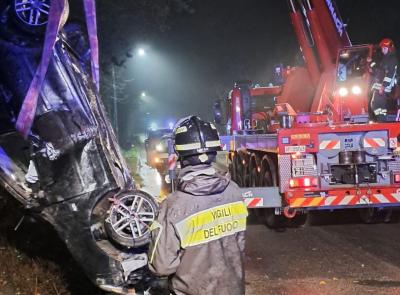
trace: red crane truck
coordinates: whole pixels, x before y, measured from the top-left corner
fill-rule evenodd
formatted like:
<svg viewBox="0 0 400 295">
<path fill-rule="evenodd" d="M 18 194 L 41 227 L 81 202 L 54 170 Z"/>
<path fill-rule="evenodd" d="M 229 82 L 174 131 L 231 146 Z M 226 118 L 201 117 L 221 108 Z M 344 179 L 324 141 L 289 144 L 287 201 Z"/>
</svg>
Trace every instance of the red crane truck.
<svg viewBox="0 0 400 295">
<path fill-rule="evenodd" d="M 291 19 L 305 62 L 305 67 L 292 68 L 285 73 L 285 82 L 282 86 L 262 87 L 252 87 L 248 81 L 237 82 L 227 100 L 229 135 L 221 138 L 224 149 L 229 151 L 229 167 L 232 177 L 241 187 L 250 188 L 244 195 L 247 207 L 260 209 L 255 211 L 270 227 L 282 226 L 288 223 L 301 224 L 305 222 L 308 210 L 358 208 L 365 222 L 371 222 L 383 211 L 390 212 L 392 208 L 400 206 L 400 158 L 397 154 L 400 131 L 396 116 L 388 114 L 386 122 L 372 122 L 369 107 L 371 78 L 369 63 L 374 54 L 374 45 L 352 45 L 336 6 L 333 0 L 312 0 L 296 1 L 289 2 Z M 218 122 L 221 104 L 217 102 L 214 109 Z"/>
</svg>

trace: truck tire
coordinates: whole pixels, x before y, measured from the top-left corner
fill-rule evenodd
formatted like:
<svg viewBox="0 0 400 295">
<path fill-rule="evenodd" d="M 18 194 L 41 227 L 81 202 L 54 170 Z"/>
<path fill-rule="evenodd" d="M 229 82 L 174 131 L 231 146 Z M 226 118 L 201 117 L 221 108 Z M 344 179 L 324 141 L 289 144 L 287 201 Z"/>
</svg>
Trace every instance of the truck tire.
<svg viewBox="0 0 400 295">
<path fill-rule="evenodd" d="M 233 167 L 235 178 L 234 182 L 235 181 L 239 187 L 243 187 L 244 185 L 242 170 L 242 161 L 241 157 L 237 154 L 234 159 L 233 166 Z"/>
<path fill-rule="evenodd" d="M 268 208 L 264 210 L 265 225 L 269 228 L 272 229 L 279 231 L 283 231 L 286 229 L 287 223 L 287 218 L 282 215 L 276 215 L 275 213 L 275 209 L 273 208 Z"/>
<path fill-rule="evenodd" d="M 291 219 L 287 219 L 287 227 L 294 228 L 300 227 L 305 225 L 307 221 L 308 217 L 308 213 L 297 213 L 295 217 Z"/>
<path fill-rule="evenodd" d="M 389 208 L 387 209 L 383 209 L 379 210 L 378 208 L 360 208 L 362 209 L 358 209 L 358 213 L 361 220 L 366 224 L 371 224 L 382 223 L 382 222 L 386 223 L 390 223 L 392 220 L 392 213 L 393 209 Z"/>
<path fill-rule="evenodd" d="M 250 157 L 249 168 L 249 179 L 248 186 L 251 187 L 255 187 L 259 186 L 259 174 L 258 170 L 259 164 L 259 160 L 257 156 L 253 153 Z"/>
</svg>

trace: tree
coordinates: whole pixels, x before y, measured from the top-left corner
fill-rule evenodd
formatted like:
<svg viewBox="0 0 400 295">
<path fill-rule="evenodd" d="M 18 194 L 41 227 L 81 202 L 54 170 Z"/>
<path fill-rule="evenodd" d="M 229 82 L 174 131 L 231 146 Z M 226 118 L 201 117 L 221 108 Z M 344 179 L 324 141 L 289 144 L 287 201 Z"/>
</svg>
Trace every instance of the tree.
<svg viewBox="0 0 400 295">
<path fill-rule="evenodd" d="M 123 77 L 122 73 L 126 67 L 127 61 L 134 56 L 134 44 L 140 41 L 144 41 L 170 30 L 168 24 L 170 19 L 180 14 L 187 14 L 194 13 L 194 10 L 190 4 L 191 0 L 159 0 L 155 1 L 141 0 L 96 0 L 98 34 L 100 57 L 100 92 L 110 117 L 115 123 L 113 116 L 115 104 L 113 103 L 115 98 L 117 105 L 125 103 L 133 97 L 126 97 L 126 85 L 131 77 Z M 82 0 L 70 0 L 70 21 L 84 24 L 84 12 Z"/>
</svg>

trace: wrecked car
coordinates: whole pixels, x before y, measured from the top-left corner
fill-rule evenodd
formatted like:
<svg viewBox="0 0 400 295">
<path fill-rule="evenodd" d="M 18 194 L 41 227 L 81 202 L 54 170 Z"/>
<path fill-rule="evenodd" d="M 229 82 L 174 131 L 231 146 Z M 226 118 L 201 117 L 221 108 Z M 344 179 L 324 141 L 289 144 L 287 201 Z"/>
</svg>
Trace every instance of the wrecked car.
<svg viewBox="0 0 400 295">
<path fill-rule="evenodd" d="M 99 96 L 97 37 L 94 0 L 84 0 L 88 33 L 80 31 L 80 27 L 67 23 L 68 3 L 64 0 L 7 0 L 0 3 L 0 137 L 0 183 L 29 213 L 50 223 L 91 280 L 104 290 L 123 293 L 141 280 L 147 263 L 146 246 L 149 240 L 150 226 L 156 216 L 157 204 L 152 196 L 137 190 L 119 150 L 118 144 Z"/>
</svg>

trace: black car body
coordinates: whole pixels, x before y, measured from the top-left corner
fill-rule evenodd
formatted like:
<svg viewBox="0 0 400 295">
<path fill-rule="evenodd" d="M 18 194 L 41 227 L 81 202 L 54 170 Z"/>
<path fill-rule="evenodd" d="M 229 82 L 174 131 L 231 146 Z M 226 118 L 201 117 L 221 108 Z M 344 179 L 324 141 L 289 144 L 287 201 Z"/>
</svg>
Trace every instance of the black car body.
<svg viewBox="0 0 400 295">
<path fill-rule="evenodd" d="M 105 290 L 121 292 L 141 279 L 141 272 L 147 263 L 146 246 L 149 236 L 149 226 L 155 217 L 157 206 L 151 196 L 136 190 L 105 112 L 96 87 L 92 80 L 87 45 L 77 26 L 67 24 L 58 34 L 44 82 L 40 92 L 35 116 L 30 134 L 26 139 L 16 131 L 15 124 L 26 94 L 41 59 L 44 31 L 39 25 L 33 25 L 16 10 L 28 11 L 34 1 L 9 0 L 1 8 L 0 29 L 0 184 L 33 215 L 49 222 L 55 229 L 74 257 L 81 265 L 90 279 Z M 36 181 L 32 183 L 26 182 L 33 174 Z M 46 5 L 50 5 L 50 1 L 42 0 Z"/>
</svg>

